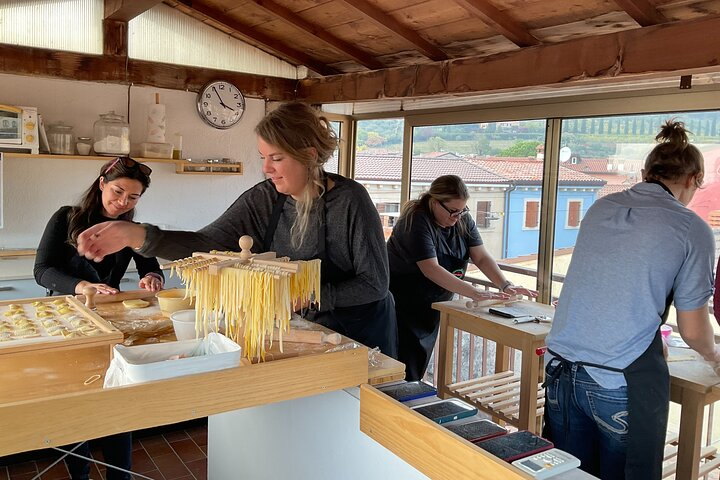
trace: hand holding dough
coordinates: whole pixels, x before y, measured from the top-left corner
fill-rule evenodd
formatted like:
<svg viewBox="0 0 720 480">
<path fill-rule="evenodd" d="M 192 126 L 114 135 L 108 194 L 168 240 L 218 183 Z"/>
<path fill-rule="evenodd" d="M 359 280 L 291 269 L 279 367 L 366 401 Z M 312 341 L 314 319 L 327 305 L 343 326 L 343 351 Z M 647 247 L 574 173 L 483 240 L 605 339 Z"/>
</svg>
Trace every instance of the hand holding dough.
<svg viewBox="0 0 720 480">
<path fill-rule="evenodd" d="M 125 300 L 122 302 L 125 307 L 129 309 L 136 308 L 144 308 L 148 306 L 149 304 L 150 303 L 141 299 L 131 299 L 129 300 Z"/>
</svg>

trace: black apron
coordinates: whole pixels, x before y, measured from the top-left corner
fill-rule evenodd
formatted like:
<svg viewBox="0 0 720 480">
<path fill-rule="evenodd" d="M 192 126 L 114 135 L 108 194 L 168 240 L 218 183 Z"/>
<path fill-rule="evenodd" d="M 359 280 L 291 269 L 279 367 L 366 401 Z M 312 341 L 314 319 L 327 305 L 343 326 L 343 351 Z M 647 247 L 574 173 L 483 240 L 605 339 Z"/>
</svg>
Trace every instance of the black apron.
<svg viewBox="0 0 720 480">
<path fill-rule="evenodd" d="M 661 316 L 661 322 L 650 345 L 639 357 L 624 369 L 619 369 L 582 361 L 574 362 L 576 364 L 609 370 L 623 373 L 626 380 L 628 397 L 628 429 L 625 475 L 626 480 L 647 479 L 659 480 L 662 476 L 662 465 L 669 410 L 670 390 L 669 372 L 663 351 L 663 343 L 659 327 L 665 323 L 675 294 L 671 289 L 666 300 L 665 310 Z M 548 349 L 555 357 L 547 365 L 548 376 L 543 387 L 558 378 L 565 368 L 571 368 L 572 363 Z M 669 188 L 660 181 L 646 179 L 646 183 L 659 184 L 668 194 L 673 195 Z M 567 430 L 567 405 L 570 398 L 566 398 L 564 409 L 564 435 Z M 545 416 L 549 413 L 546 407 Z"/>
<path fill-rule="evenodd" d="M 406 364 L 406 381 L 422 380 L 425 373 L 438 336 L 440 312 L 431 307 L 432 303 L 452 299 L 453 293 L 435 284 L 421 273 L 407 275 L 391 275 L 390 289 L 395 298 L 397 315 L 399 348 L 399 360 Z M 469 252 L 468 248 L 455 250 L 445 242 L 438 240 L 436 247 L 436 257 L 439 265 L 459 278 L 463 278 L 468 264 Z"/>
<path fill-rule="evenodd" d="M 570 362 L 548 348 L 553 357 L 547 365 L 548 378 L 542 386 L 546 386 L 560 376 L 564 369 L 570 369 L 573 364 L 598 368 L 623 373 L 627 383 L 628 432 L 625 471 L 625 480 L 661 479 L 665 439 L 669 412 L 670 390 L 669 372 L 663 351 L 663 343 L 659 327 L 652 341 L 646 350 L 634 361 L 624 369 L 615 368 L 582 361 Z M 569 398 L 565 398 L 563 407 L 564 417 L 564 434 L 568 432 L 567 409 Z M 673 297 L 672 291 L 668 298 L 660 326 L 667 320 L 668 309 Z M 547 426 L 547 407 L 545 413 Z M 569 394 L 569 388 L 564 391 Z"/>
<path fill-rule="evenodd" d="M 313 311 L 309 312 L 307 318 L 355 340 L 370 348 L 378 347 L 386 355 L 397 358 L 397 327 L 393 297 L 388 291 L 386 298 L 376 301 L 361 305 L 342 307 L 336 307 L 330 311 L 319 312 Z M 355 277 L 355 271 L 343 271 L 328 258 L 326 248 L 326 237 L 327 229 L 325 205 L 324 199 L 320 196 L 321 206 L 321 224 L 322 234 L 318 235 L 318 252 L 316 258 L 321 259 L 321 282 L 330 284 L 342 282 Z M 273 207 L 273 211 L 263 241 L 264 251 L 270 251 L 274 235 L 288 195 L 280 194 Z"/>
</svg>

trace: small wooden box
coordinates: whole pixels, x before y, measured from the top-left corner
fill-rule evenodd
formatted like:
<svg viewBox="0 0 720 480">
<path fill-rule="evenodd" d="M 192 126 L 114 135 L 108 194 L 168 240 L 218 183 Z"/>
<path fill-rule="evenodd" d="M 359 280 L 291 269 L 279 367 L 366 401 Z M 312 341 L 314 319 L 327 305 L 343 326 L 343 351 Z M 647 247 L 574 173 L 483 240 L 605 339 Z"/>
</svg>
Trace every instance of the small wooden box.
<svg viewBox="0 0 720 480">
<path fill-rule="evenodd" d="M 47 396 L 103 387 L 102 380 L 111 358 L 112 346 L 123 341 L 123 334 L 72 296 L 22 299 L 0 302 L 0 383 L 3 387 L 0 391 L 0 403 L 32 398 L 40 394 Z"/>
</svg>

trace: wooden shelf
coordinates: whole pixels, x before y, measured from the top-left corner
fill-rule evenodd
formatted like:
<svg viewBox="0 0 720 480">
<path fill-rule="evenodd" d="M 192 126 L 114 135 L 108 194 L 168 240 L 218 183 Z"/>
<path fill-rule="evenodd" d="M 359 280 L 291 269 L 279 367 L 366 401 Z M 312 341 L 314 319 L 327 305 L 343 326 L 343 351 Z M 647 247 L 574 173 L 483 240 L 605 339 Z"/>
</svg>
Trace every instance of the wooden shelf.
<svg viewBox="0 0 720 480">
<path fill-rule="evenodd" d="M 226 175 L 243 175 L 243 166 L 242 162 L 230 163 L 212 163 L 190 162 L 186 160 L 154 158 L 131 157 L 142 163 L 154 163 L 175 164 L 176 168 L 176 173 L 183 174 Z M 5 152 L 5 158 L 26 158 L 37 159 L 42 158 L 68 160 L 103 161 L 107 161 L 114 156 L 72 155 L 40 154 L 10 153 Z"/>
<path fill-rule="evenodd" d="M 451 394 L 474 405 L 480 410 L 515 427 L 519 427 L 519 419 L 520 375 L 510 370 L 449 385 L 447 387 Z M 537 391 L 537 417 L 542 417 L 544 411 L 545 395 L 540 382 Z"/>
</svg>

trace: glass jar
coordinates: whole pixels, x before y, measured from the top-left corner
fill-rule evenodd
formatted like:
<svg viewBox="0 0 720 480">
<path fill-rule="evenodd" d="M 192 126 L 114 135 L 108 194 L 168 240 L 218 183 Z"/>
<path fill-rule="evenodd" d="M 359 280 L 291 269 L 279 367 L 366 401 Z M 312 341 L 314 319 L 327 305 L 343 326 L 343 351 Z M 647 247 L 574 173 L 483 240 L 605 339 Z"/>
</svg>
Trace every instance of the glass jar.
<svg viewBox="0 0 720 480">
<path fill-rule="evenodd" d="M 130 131 L 129 124 L 125 122 L 124 117 L 115 113 L 113 110 L 105 114 L 100 114 L 100 119 L 94 123 L 94 143 L 93 148 L 98 155 L 128 155 L 130 152 Z"/>
<path fill-rule="evenodd" d="M 76 146 L 78 154 L 83 155 L 89 155 L 92 148 L 92 139 L 89 137 L 78 137 L 77 140 Z"/>
<path fill-rule="evenodd" d="M 62 121 L 49 126 L 47 134 L 49 147 L 52 154 L 58 154 L 71 155 L 75 153 L 73 126 L 64 124 Z"/>
</svg>

